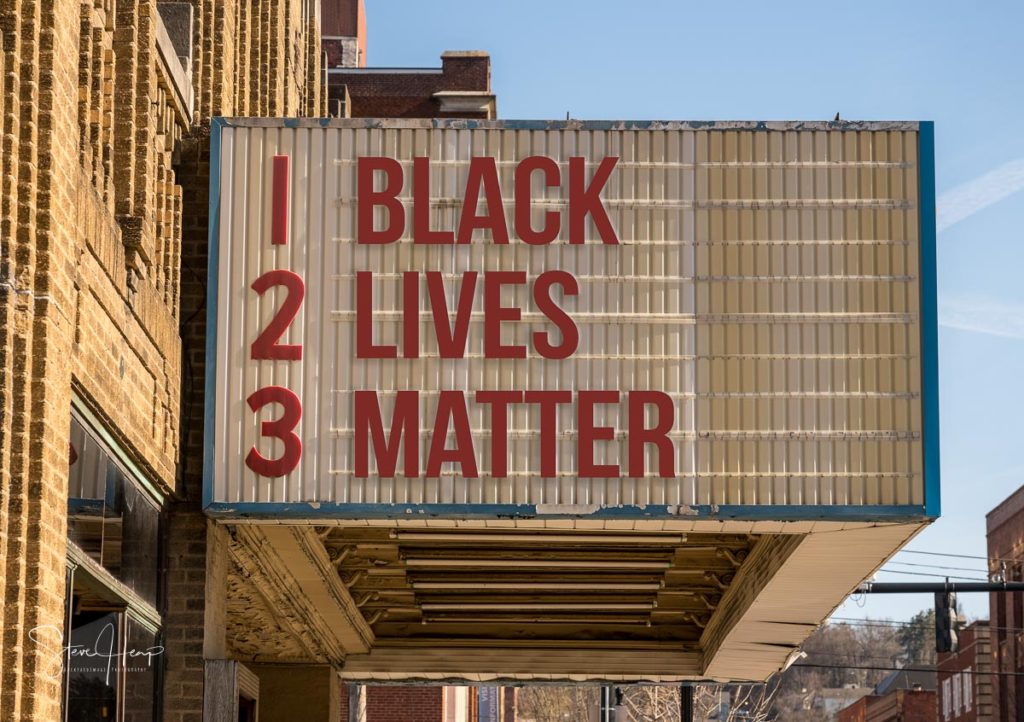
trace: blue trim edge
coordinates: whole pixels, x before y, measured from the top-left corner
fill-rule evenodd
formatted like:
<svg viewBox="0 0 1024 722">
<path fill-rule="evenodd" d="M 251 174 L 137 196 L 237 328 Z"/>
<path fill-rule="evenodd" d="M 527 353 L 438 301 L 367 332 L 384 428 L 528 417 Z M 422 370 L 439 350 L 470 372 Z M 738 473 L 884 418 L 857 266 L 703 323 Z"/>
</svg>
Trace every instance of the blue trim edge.
<svg viewBox="0 0 1024 722">
<path fill-rule="evenodd" d="M 215 117 L 211 119 L 210 148 L 210 163 L 208 261 L 206 300 L 206 334 L 204 412 L 204 447 L 202 504 L 204 509 L 210 510 L 213 505 L 213 490 L 214 484 L 213 471 L 214 457 L 216 381 L 217 365 L 217 323 L 221 172 L 221 152 L 222 130 L 227 123 L 224 118 Z"/>
<path fill-rule="evenodd" d="M 925 512 L 933 520 L 941 515 L 938 350 L 937 266 L 937 240 L 934 126 L 933 121 L 924 121 L 919 124 L 918 141 L 919 173 L 918 177 L 919 201 L 920 310 L 922 374 L 923 461 Z"/>
<path fill-rule="evenodd" d="M 535 505 L 493 504 L 462 505 L 458 504 L 384 504 L 324 502 L 314 503 L 215 502 L 207 506 L 206 513 L 213 517 L 240 519 L 311 520 L 326 519 L 416 519 L 433 518 L 456 519 L 530 518 L 625 519 L 654 519 L 740 521 L 837 521 L 889 523 L 926 520 L 926 509 L 919 505 L 867 506 L 853 505 L 710 505 L 678 506 L 658 505 L 609 507 L 586 513 L 573 514 L 563 509 L 550 513 L 539 512 Z"/>
</svg>

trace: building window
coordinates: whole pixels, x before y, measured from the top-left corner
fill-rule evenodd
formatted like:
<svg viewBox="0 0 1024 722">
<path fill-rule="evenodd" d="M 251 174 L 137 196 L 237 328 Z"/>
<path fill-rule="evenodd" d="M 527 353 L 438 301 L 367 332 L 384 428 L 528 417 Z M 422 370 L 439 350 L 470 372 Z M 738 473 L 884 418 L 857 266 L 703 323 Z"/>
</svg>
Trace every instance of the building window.
<svg viewBox="0 0 1024 722">
<path fill-rule="evenodd" d="M 963 706 L 965 711 L 970 711 L 973 703 L 973 689 L 974 677 L 971 667 L 967 667 L 963 675 Z"/>
<path fill-rule="evenodd" d="M 89 610 L 72 614 L 69 638 L 70 651 L 67 664 L 67 698 L 69 702 L 66 718 L 69 722 L 116 719 L 118 695 L 118 674 L 113 655 L 121 648 L 121 617 L 120 613 Z M 87 652 L 108 655 L 103 657 L 86 654 Z"/>
<path fill-rule="evenodd" d="M 156 718 L 157 691 L 163 662 L 162 621 L 158 610 L 163 590 L 161 575 L 161 547 L 162 501 L 114 452 L 95 429 L 73 415 L 69 455 L 67 620 L 65 626 L 63 719 L 67 722 L 147 722 Z"/>
</svg>

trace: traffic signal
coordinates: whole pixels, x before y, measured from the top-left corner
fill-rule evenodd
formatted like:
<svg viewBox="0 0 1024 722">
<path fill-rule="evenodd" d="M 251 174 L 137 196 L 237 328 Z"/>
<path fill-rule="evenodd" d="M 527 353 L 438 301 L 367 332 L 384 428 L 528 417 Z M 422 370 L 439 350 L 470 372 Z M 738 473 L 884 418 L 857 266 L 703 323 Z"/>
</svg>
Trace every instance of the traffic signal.
<svg viewBox="0 0 1024 722">
<path fill-rule="evenodd" d="M 955 592 L 935 592 L 935 634 L 936 652 L 945 653 L 957 652 L 959 648 L 957 632 L 957 623 L 958 619 Z"/>
</svg>

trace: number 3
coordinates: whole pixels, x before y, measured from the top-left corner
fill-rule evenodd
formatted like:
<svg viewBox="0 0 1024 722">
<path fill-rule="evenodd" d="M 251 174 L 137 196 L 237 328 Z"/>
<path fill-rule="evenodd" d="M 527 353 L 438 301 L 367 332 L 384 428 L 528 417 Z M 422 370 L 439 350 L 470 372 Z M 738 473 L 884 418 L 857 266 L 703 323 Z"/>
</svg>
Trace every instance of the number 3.
<svg viewBox="0 0 1024 722">
<path fill-rule="evenodd" d="M 301 439 L 293 432 L 301 418 L 301 402 L 295 393 L 286 388 L 278 386 L 269 386 L 257 390 L 248 397 L 247 402 L 253 412 L 257 412 L 268 404 L 277 403 L 283 407 L 283 413 L 278 420 L 261 422 L 261 436 L 280 439 L 284 445 L 284 453 L 277 459 L 268 459 L 261 455 L 254 444 L 246 458 L 246 465 L 257 474 L 268 477 L 279 477 L 287 475 L 297 466 L 301 456 L 302 448 Z"/>
</svg>

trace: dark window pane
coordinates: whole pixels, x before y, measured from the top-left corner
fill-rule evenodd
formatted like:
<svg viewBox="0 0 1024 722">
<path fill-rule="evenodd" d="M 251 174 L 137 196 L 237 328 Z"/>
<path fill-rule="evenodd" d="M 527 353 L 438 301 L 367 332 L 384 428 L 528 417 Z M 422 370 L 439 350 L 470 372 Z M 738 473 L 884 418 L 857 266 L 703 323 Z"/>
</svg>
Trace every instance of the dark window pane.
<svg viewBox="0 0 1024 722">
<path fill-rule="evenodd" d="M 97 441 L 76 419 L 72 418 L 69 457 L 68 538 L 98 562 L 101 562 L 103 545 L 105 509 L 105 495 L 108 469 L 111 465 L 107 453 Z"/>
<path fill-rule="evenodd" d="M 160 512 L 147 494 L 140 489 L 118 469 L 111 479 L 113 487 L 108 495 L 114 503 L 108 509 L 107 517 L 109 522 L 105 527 L 102 564 L 117 578 L 132 589 L 150 604 L 157 605 L 157 590 L 159 527 Z"/>
<path fill-rule="evenodd" d="M 67 669 L 68 681 L 67 722 L 103 722 L 117 719 L 117 694 L 119 675 L 120 629 L 120 612 L 83 612 L 72 616 L 68 665 Z"/>
<path fill-rule="evenodd" d="M 68 525 L 68 539 L 80 547 L 114 576 L 151 604 L 157 605 L 160 509 L 155 502 L 124 470 L 89 430 L 72 418 L 69 478 Z"/>
</svg>

